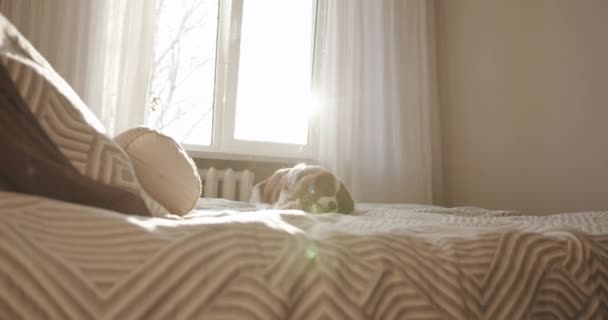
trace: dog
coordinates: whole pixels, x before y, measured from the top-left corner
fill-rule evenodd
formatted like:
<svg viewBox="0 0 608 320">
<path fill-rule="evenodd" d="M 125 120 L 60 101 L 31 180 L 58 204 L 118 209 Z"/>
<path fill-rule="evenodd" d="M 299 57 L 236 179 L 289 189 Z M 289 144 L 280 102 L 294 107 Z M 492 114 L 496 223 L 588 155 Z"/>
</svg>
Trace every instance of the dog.
<svg viewBox="0 0 608 320">
<path fill-rule="evenodd" d="M 280 209 L 292 209 L 301 210 L 312 213 L 340 213 L 349 214 L 354 211 L 354 202 L 349 191 L 341 181 L 333 174 L 319 166 L 301 163 L 291 168 L 279 169 L 270 177 L 254 186 L 250 202 L 261 208 Z"/>
</svg>

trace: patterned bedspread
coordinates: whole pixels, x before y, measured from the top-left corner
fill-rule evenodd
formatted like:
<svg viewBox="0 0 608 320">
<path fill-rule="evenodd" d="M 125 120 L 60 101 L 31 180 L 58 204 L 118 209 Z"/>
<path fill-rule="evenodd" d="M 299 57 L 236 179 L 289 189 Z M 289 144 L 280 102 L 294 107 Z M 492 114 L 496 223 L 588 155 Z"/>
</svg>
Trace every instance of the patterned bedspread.
<svg viewBox="0 0 608 320">
<path fill-rule="evenodd" d="M 539 216 L 524 216 L 511 212 L 466 208 L 449 209 L 437 207 L 405 206 L 360 206 L 353 216 L 332 214 L 310 215 L 297 211 L 255 211 L 247 204 L 212 200 L 200 203 L 199 209 L 186 217 L 144 218 L 29 196 L 0 192 L 0 319 L 503 319 L 608 319 L 608 212 L 593 212 Z"/>
</svg>

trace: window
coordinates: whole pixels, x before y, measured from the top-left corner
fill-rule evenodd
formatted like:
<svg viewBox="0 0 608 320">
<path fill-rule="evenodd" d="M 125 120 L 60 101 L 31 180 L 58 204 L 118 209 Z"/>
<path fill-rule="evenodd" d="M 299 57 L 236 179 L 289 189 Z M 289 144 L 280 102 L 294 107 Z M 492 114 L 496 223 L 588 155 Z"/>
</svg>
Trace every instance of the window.
<svg viewBox="0 0 608 320">
<path fill-rule="evenodd" d="M 315 0 L 158 0 L 157 32 L 149 104 L 146 113 L 146 124 L 171 135 L 189 150 L 268 155 L 308 157 L 312 155 L 315 139 L 311 117 L 313 110 L 311 87 L 315 6 Z"/>
</svg>

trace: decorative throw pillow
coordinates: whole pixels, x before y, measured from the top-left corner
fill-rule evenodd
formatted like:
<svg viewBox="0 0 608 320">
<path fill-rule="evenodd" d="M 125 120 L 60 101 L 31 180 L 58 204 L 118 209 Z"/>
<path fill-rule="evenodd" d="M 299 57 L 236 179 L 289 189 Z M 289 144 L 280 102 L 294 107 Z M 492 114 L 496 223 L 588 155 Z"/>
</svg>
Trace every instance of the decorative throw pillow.
<svg viewBox="0 0 608 320">
<path fill-rule="evenodd" d="M 50 65 L 8 21 L 5 17 L 0 14 L 0 62 L 7 70 L 13 82 L 41 127 L 61 152 L 81 174 L 101 183 L 121 188 L 139 195 L 148 208 L 151 215 L 158 216 L 168 214 L 167 210 L 155 201 L 141 188 L 130 160 L 118 144 L 104 134 L 104 128 L 75 92 Z"/>
<path fill-rule="evenodd" d="M 148 194 L 174 214 L 184 215 L 191 211 L 196 205 L 202 191 L 201 180 L 195 164 L 182 147 L 173 139 L 157 131 L 142 127 L 138 127 L 126 131 L 114 138 L 123 148 L 129 156 L 134 167 L 138 179 Z"/>
<path fill-rule="evenodd" d="M 131 214 L 150 215 L 148 208 L 138 194 L 110 185 L 100 183 L 80 173 L 59 150 L 46 134 L 35 118 L 10 77 L 5 67 L 0 63 L 0 150 L 4 151 L 0 159 L 0 190 L 36 195 L 59 200 Z"/>
</svg>

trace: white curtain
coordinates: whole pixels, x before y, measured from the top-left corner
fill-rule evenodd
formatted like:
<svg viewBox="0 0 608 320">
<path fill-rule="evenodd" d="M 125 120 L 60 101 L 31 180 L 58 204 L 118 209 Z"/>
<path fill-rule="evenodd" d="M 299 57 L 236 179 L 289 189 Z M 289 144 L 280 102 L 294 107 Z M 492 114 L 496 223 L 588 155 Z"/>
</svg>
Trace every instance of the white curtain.
<svg viewBox="0 0 608 320">
<path fill-rule="evenodd" d="M 319 0 L 318 8 L 314 82 L 319 101 L 319 162 L 342 178 L 349 187 L 357 201 L 364 202 L 441 204 L 441 162 L 434 62 L 433 0 Z"/>
<path fill-rule="evenodd" d="M 149 73 L 152 55 L 155 6 L 156 1 L 146 0 L 89 0 L 85 1 L 73 0 L 1 0 L 0 10 L 32 43 L 74 89 L 105 126 L 108 134 L 113 135 L 126 129 L 142 123 L 146 104 Z"/>
</svg>

